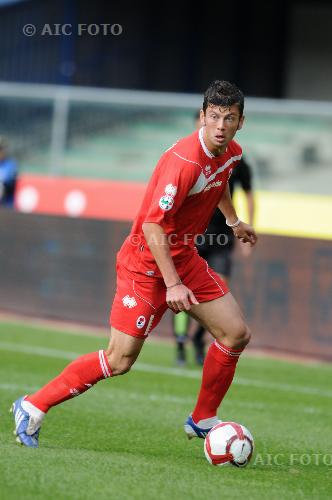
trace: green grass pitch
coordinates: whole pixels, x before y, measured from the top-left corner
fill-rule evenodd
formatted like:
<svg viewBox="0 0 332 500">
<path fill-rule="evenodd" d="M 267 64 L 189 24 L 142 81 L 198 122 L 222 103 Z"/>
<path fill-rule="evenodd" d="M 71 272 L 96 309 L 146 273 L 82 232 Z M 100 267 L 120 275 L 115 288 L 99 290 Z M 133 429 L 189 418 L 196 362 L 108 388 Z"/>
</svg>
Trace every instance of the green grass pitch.
<svg viewBox="0 0 332 500">
<path fill-rule="evenodd" d="M 152 499 L 268 499 L 331 499 L 332 483 L 332 434 L 331 430 L 332 388 L 332 366 L 320 364 L 305 365 L 246 355 L 240 360 L 235 380 L 220 410 L 220 418 L 245 424 L 253 434 L 257 450 L 248 468 L 214 467 L 208 464 L 203 453 L 203 441 L 198 439 L 188 441 L 183 431 L 183 422 L 193 407 L 200 381 L 200 370 L 193 365 L 181 370 L 174 366 L 174 349 L 172 345 L 148 340 L 135 367 L 129 374 L 102 382 L 85 394 L 51 410 L 42 427 L 39 450 L 27 449 L 15 444 L 12 417 L 7 413 L 12 401 L 21 395 L 33 391 L 53 377 L 76 355 L 106 347 L 107 339 L 95 336 L 77 335 L 38 326 L 1 322 L 0 327 L 0 445 L 0 497 L 4 499 Z"/>
</svg>

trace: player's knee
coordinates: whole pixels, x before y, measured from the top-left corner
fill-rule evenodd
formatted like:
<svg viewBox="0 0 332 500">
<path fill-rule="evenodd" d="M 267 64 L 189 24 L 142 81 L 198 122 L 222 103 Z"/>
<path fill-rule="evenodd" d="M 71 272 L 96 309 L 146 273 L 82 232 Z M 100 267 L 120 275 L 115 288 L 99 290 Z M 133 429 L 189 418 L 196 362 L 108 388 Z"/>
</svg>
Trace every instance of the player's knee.
<svg viewBox="0 0 332 500">
<path fill-rule="evenodd" d="M 211 329 L 211 332 L 219 341 L 224 342 L 227 338 L 227 345 L 232 348 L 236 348 L 240 349 L 245 347 L 249 343 L 251 336 L 251 332 L 248 326 L 244 322 L 240 321 L 236 324 L 233 324 L 231 328 L 226 332 L 223 330 L 217 328 L 215 329 Z"/>
<path fill-rule="evenodd" d="M 112 372 L 113 376 L 123 375 L 129 372 L 131 367 L 131 365 L 119 365 L 119 366 L 115 368 Z"/>
<path fill-rule="evenodd" d="M 131 358 L 127 357 L 121 357 L 119 358 L 112 356 L 112 353 L 108 358 L 109 364 L 112 372 L 112 376 L 116 376 L 125 374 L 129 372 L 134 362 Z"/>
<path fill-rule="evenodd" d="M 245 323 L 241 323 L 237 328 L 235 333 L 233 337 L 234 346 L 232 347 L 237 348 L 243 348 L 250 342 L 251 336 L 251 332 L 249 328 Z"/>
</svg>

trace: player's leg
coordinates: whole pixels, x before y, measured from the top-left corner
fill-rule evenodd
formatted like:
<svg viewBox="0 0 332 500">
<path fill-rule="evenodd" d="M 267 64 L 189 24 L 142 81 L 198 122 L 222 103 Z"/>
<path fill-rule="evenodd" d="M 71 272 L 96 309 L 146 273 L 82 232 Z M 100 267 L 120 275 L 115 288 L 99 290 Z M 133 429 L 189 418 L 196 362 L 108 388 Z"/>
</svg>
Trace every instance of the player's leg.
<svg viewBox="0 0 332 500">
<path fill-rule="evenodd" d="M 144 339 L 137 338 L 126 334 L 114 328 L 111 328 L 111 337 L 108 349 L 82 355 L 71 363 L 55 378 L 34 394 L 28 396 L 25 400 L 32 404 L 44 413 L 48 412 L 50 408 L 85 392 L 102 379 L 123 374 L 127 372 L 135 361 L 144 343 Z"/>
<path fill-rule="evenodd" d="M 39 431 L 44 417 L 50 408 L 85 392 L 102 379 L 126 373 L 135 361 L 144 343 L 144 339 L 139 338 L 128 335 L 114 328 L 111 328 L 111 338 L 108 349 L 83 355 L 72 362 L 56 377 L 36 392 L 26 397 L 18 399 L 13 405 L 12 409 L 14 413 L 16 428 L 16 432 L 19 442 L 28 446 L 37 447 Z"/>
<path fill-rule="evenodd" d="M 50 408 L 84 392 L 102 379 L 126 373 L 135 361 L 149 332 L 158 324 L 167 307 L 164 300 L 164 287 L 158 280 L 147 283 L 136 282 L 125 270 L 118 266 L 117 273 L 117 289 L 112 307 L 110 322 L 112 326 L 110 343 L 107 350 L 101 350 L 81 356 L 66 367 L 61 374 L 35 393 L 23 398 L 18 399 L 13 405 L 16 429 L 19 441 L 28 446 L 38 446 L 38 433 L 42 420 Z"/>
<path fill-rule="evenodd" d="M 210 268 L 211 268 L 218 274 L 222 281 L 228 285 L 231 273 L 232 265 L 232 254 L 234 247 L 234 236 L 229 234 L 226 243 L 221 246 L 216 247 L 212 246 L 207 248 L 205 252 L 204 258 L 208 263 Z M 199 322 L 192 338 L 195 352 L 195 359 L 198 364 L 203 365 L 205 357 L 205 344 L 204 340 L 206 329 Z"/>
<path fill-rule="evenodd" d="M 198 305 L 192 305 L 190 313 L 208 331 L 217 339 L 209 348 L 204 362 L 201 387 L 197 403 L 189 423 L 193 427 L 197 423 L 202 430 L 207 430 L 218 421 L 217 416 L 217 410 L 232 381 L 239 356 L 245 346 L 249 342 L 250 334 L 242 313 L 238 305 L 230 293 L 226 283 L 222 281 L 217 273 L 209 267 L 205 260 L 198 257 L 191 261 L 192 266 L 183 278 L 184 283 L 192 290 L 199 303 Z M 204 437 L 205 432 L 199 433 L 196 428 L 191 435 L 195 436 Z M 187 434 L 190 435 L 189 429 L 185 427 Z"/>
<path fill-rule="evenodd" d="M 176 360 L 178 364 L 183 365 L 186 363 L 186 350 L 185 346 L 188 336 L 189 317 L 187 313 L 183 311 L 177 314 L 172 315 L 172 319 L 173 333 L 176 343 Z"/>
<path fill-rule="evenodd" d="M 186 432 L 190 438 L 198 434 L 197 429 L 190 430 L 191 421 L 201 429 L 207 430 L 218 422 L 217 411 L 233 380 L 237 362 L 241 353 L 250 339 L 250 332 L 239 307 L 230 292 L 222 297 L 192 307 L 192 315 L 206 326 L 207 330 L 214 336 L 215 340 L 210 346 L 204 362 L 201 386 L 196 405 L 192 414 L 188 419 Z"/>
<path fill-rule="evenodd" d="M 108 363 L 111 368 L 112 376 L 122 375 L 128 372 L 136 360 L 143 346 L 145 339 L 132 336 L 124 333 L 114 328 L 111 328 L 111 335 L 109 344 L 107 349 L 105 352 L 107 357 Z"/>
</svg>

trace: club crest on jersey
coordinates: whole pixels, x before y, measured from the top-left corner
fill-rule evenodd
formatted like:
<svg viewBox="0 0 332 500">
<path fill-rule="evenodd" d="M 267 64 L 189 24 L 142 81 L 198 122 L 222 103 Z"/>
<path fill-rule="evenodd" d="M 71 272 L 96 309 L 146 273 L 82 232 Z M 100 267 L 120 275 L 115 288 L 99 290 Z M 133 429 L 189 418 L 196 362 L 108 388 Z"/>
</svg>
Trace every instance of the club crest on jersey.
<svg viewBox="0 0 332 500">
<path fill-rule="evenodd" d="M 174 201 L 173 197 L 169 195 L 164 195 L 160 198 L 159 202 L 159 206 L 162 210 L 167 211 L 171 209 L 173 207 Z"/>
<path fill-rule="evenodd" d="M 144 316 L 142 315 L 138 317 L 136 323 L 137 328 L 142 329 L 144 327 L 146 320 Z"/>
<path fill-rule="evenodd" d="M 131 296 L 127 295 L 126 296 L 122 298 L 122 300 L 124 307 L 132 308 L 138 305 L 134 297 L 129 297 Z"/>
<path fill-rule="evenodd" d="M 208 165 L 206 167 L 205 165 L 204 172 L 205 170 L 205 175 L 210 175 L 211 173 L 211 167 L 212 166 Z"/>
</svg>

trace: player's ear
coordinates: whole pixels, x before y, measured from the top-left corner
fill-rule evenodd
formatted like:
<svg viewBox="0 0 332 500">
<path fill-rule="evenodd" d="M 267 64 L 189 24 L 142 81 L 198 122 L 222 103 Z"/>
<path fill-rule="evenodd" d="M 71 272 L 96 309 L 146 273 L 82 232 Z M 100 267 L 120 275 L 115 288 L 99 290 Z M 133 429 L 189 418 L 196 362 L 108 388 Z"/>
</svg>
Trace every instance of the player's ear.
<svg viewBox="0 0 332 500">
<path fill-rule="evenodd" d="M 205 114 L 202 108 L 200 111 L 200 122 L 202 126 L 205 126 L 206 125 L 205 120 Z"/>
<path fill-rule="evenodd" d="M 245 117 L 246 116 L 242 115 L 239 121 L 239 124 L 237 130 L 238 130 L 242 129 L 245 118 Z"/>
</svg>

